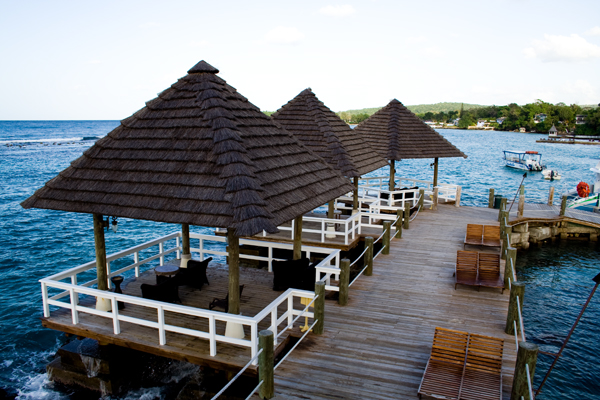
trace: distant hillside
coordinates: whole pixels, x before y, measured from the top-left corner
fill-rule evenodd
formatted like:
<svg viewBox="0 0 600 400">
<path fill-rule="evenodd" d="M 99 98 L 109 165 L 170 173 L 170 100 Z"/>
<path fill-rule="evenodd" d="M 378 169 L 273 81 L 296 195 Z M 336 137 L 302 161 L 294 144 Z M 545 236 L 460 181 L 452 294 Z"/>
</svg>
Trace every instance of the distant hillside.
<svg viewBox="0 0 600 400">
<path fill-rule="evenodd" d="M 462 105 L 464 104 L 464 110 L 486 107 L 485 105 L 478 105 L 476 104 L 443 102 L 443 103 L 428 104 L 416 105 L 408 105 L 407 108 L 416 114 L 431 112 L 435 113 L 453 111 L 459 111 Z M 337 112 L 338 115 L 345 113 L 352 115 L 361 114 L 368 114 L 369 116 L 373 114 L 383 107 L 377 107 L 375 108 L 367 108 L 355 110 L 350 110 Z"/>
</svg>

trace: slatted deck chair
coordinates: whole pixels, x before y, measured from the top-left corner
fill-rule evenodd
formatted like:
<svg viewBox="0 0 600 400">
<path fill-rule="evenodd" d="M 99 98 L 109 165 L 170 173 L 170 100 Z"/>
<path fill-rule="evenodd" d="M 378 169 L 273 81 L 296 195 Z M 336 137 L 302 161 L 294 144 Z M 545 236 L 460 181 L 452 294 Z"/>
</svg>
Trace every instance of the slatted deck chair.
<svg viewBox="0 0 600 400">
<path fill-rule="evenodd" d="M 483 241 L 481 245 L 491 247 L 501 247 L 500 234 L 500 227 L 492 225 L 485 225 L 483 228 Z"/>
<path fill-rule="evenodd" d="M 504 282 L 500 272 L 500 254 L 479 253 L 478 260 L 478 283 L 480 286 L 496 288 L 501 288 L 503 294 L 504 286 Z"/>
<path fill-rule="evenodd" d="M 455 291 L 458 284 L 474 286 L 479 286 L 478 279 L 478 253 L 474 251 L 464 251 L 457 250 L 457 258 L 455 270 Z"/>
<path fill-rule="evenodd" d="M 468 341 L 469 334 L 466 332 L 457 331 L 436 327 L 433 340 L 431 355 L 428 361 L 418 392 L 419 399 L 423 395 L 446 399 L 458 399 L 461 385 Z"/>
<path fill-rule="evenodd" d="M 466 245 L 470 245 L 479 246 L 483 245 L 483 225 L 473 224 L 468 224 L 465 238 L 463 248 L 464 249 Z"/>
<path fill-rule="evenodd" d="M 469 339 L 464 374 L 459 397 L 462 400 L 502 400 L 502 361 L 504 340 L 487 336 L 476 334 L 470 334 Z"/>
</svg>

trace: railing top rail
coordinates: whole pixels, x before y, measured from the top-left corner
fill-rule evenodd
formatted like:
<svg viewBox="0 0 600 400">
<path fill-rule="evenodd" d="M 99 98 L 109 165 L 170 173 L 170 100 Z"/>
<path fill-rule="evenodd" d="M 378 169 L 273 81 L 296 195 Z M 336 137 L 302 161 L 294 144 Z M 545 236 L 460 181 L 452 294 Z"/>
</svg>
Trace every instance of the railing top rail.
<svg viewBox="0 0 600 400">
<path fill-rule="evenodd" d="M 238 379 L 242 374 L 254 361 L 258 359 L 259 355 L 262 353 L 263 349 L 260 349 L 252 359 L 233 377 L 222 389 L 211 398 L 211 400 L 216 400 L 220 395 L 224 393 L 226 389 Z M 255 388 L 251 395 L 253 394 L 256 389 Z"/>
</svg>

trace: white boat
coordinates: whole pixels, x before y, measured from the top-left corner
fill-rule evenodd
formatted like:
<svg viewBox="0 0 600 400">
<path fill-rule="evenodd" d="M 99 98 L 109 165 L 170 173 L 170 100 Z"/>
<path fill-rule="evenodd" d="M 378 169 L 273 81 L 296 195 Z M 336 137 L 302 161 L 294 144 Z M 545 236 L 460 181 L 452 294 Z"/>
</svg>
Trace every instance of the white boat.
<svg viewBox="0 0 600 400">
<path fill-rule="evenodd" d="M 570 196 L 566 207 L 570 208 L 579 209 L 589 211 L 594 211 L 598 212 L 598 208 L 600 207 L 600 160 L 594 168 L 590 168 L 590 171 L 594 172 L 594 183 L 590 185 L 584 182 L 580 182 L 579 186 L 583 189 L 579 191 L 576 189 L 568 193 Z"/>
<path fill-rule="evenodd" d="M 542 174 L 544 178 L 544 179 L 553 181 L 554 180 L 559 180 L 562 178 L 561 177 L 560 173 L 556 170 L 544 169 L 543 171 L 542 169 Z"/>
<path fill-rule="evenodd" d="M 506 166 L 518 169 L 529 171 L 541 171 L 545 168 L 541 163 L 541 154 L 535 151 L 504 151 L 504 159 L 506 163 Z"/>
</svg>

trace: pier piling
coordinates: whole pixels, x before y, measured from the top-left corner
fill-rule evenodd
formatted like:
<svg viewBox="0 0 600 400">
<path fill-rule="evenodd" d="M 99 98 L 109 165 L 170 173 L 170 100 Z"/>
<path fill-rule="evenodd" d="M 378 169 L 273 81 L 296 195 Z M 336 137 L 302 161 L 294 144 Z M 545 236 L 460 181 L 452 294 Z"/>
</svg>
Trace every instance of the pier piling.
<svg viewBox="0 0 600 400">
<path fill-rule="evenodd" d="M 455 207 L 460 207 L 461 193 L 461 186 L 458 186 L 457 188 L 455 200 Z"/>
<path fill-rule="evenodd" d="M 566 211 L 567 205 L 567 195 L 563 195 L 562 198 L 560 213 L 560 216 L 564 216 Z"/>
<path fill-rule="evenodd" d="M 259 397 L 262 399 L 270 399 L 274 397 L 274 333 L 270 330 L 263 330 L 259 332 L 259 348 L 263 350 L 259 357 L 259 381 L 263 382 L 259 389 Z"/>
<path fill-rule="evenodd" d="M 382 240 L 382 244 L 384 247 L 382 253 L 382 254 L 386 255 L 390 253 L 390 249 L 391 229 L 391 221 L 384 221 L 383 224 L 384 234 Z"/>
<path fill-rule="evenodd" d="M 372 276 L 373 268 L 374 243 L 374 238 L 369 236 L 365 238 L 365 245 L 367 249 L 365 256 L 364 262 L 367 267 L 365 271 L 365 275 L 368 276 Z M 402 228 L 401 229 L 401 224 L 400 227 L 400 233 Z"/>
<path fill-rule="evenodd" d="M 490 188 L 489 191 L 489 199 L 488 208 L 494 208 L 495 199 L 494 194 L 495 191 L 494 188 Z"/>
<path fill-rule="evenodd" d="M 552 185 L 549 190 L 548 203 L 549 206 L 552 206 L 553 204 L 554 192 L 554 188 Z"/>
<path fill-rule="evenodd" d="M 318 321 L 314 324 L 313 333 L 319 335 L 323 333 L 324 329 L 325 302 L 325 284 L 323 281 L 315 282 L 315 295 L 318 296 L 314 304 L 314 319 Z"/>
<path fill-rule="evenodd" d="M 513 274 L 514 270 L 513 269 L 516 265 L 516 256 L 517 252 L 516 248 L 511 247 L 507 247 L 506 256 L 505 270 L 504 277 L 504 285 L 505 289 L 509 288 L 513 282 Z"/>
<path fill-rule="evenodd" d="M 513 379 L 513 384 L 511 392 L 511 399 L 520 399 L 522 398 L 529 399 L 530 397 L 527 372 L 527 365 L 528 367 L 532 384 L 538 355 L 538 345 L 520 340 L 518 348 L 517 357 Z"/>
<path fill-rule="evenodd" d="M 423 206 L 424 202 L 425 191 L 424 188 L 420 188 L 419 191 L 419 200 L 418 204 L 419 210 L 421 210 Z"/>
<path fill-rule="evenodd" d="M 407 202 L 405 202 L 404 213 L 404 224 L 403 228 L 405 229 L 409 229 L 410 217 L 410 204 Z"/>
<path fill-rule="evenodd" d="M 398 239 L 402 237 L 403 217 L 404 212 L 400 209 L 397 209 L 397 219 L 395 225 L 396 230 L 395 237 L 395 238 L 399 238 Z"/>
<path fill-rule="evenodd" d="M 511 288 L 510 293 L 509 304 L 505 329 L 505 333 L 512 335 L 514 335 L 514 326 L 513 321 L 516 321 L 516 325 L 518 330 L 520 327 L 519 314 L 519 310 L 523 311 L 522 310 L 523 302 L 524 300 L 525 284 L 521 282 L 513 282 Z M 519 300 L 517 303 L 517 297 L 518 296 Z"/>
<path fill-rule="evenodd" d="M 350 259 L 341 259 L 341 269 L 339 285 L 339 293 L 338 304 L 342 306 L 347 305 L 348 301 L 349 278 L 350 272 Z"/>
<path fill-rule="evenodd" d="M 438 201 L 438 188 L 436 185 L 433 190 L 433 199 L 432 210 L 437 211 Z"/>
<path fill-rule="evenodd" d="M 518 215 L 518 218 L 522 218 L 523 216 L 525 201 L 525 186 L 521 184 L 519 191 Z"/>
</svg>

